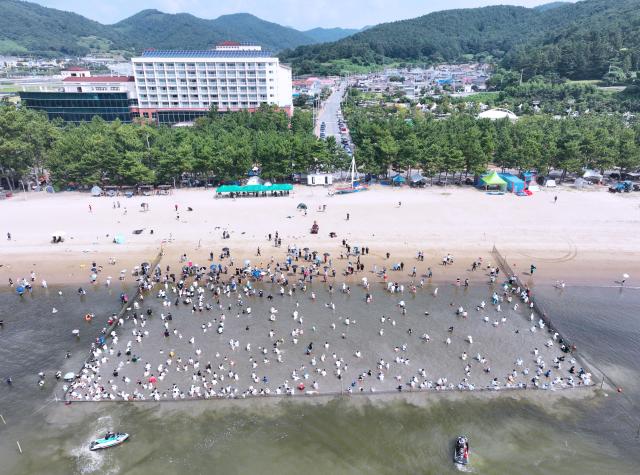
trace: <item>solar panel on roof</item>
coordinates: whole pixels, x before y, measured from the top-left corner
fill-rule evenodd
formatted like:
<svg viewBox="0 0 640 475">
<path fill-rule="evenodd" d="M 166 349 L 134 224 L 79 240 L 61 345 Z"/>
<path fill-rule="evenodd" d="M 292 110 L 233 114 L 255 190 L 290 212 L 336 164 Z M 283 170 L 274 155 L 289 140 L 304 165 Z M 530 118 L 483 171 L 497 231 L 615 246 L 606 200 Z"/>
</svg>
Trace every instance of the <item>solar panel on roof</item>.
<svg viewBox="0 0 640 475">
<path fill-rule="evenodd" d="M 207 50 L 196 50 L 192 51 L 184 50 L 148 50 L 143 52 L 142 57 L 182 57 L 186 58 L 193 57 L 225 57 L 229 58 L 244 57 L 273 57 L 273 53 L 270 51 L 229 51 Z"/>
</svg>

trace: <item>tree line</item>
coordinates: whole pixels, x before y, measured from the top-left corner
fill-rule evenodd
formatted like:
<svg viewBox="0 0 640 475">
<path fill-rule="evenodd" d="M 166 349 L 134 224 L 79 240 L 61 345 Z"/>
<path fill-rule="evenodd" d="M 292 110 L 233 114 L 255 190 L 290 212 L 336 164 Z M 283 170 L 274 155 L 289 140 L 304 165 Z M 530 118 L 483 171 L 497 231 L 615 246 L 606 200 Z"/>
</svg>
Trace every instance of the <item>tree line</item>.
<svg viewBox="0 0 640 475">
<path fill-rule="evenodd" d="M 485 172 L 490 162 L 502 168 L 520 171 L 535 170 L 544 176 L 552 169 L 578 173 L 585 168 L 601 170 L 619 168 L 624 172 L 640 169 L 640 126 L 628 123 L 624 116 L 615 114 L 592 114 L 575 117 L 556 118 L 547 114 L 523 116 L 518 121 L 477 119 L 475 114 L 464 112 L 454 112 L 446 118 L 439 118 L 437 114 L 425 113 L 414 107 L 392 107 L 376 106 L 364 108 L 357 106 L 357 95 L 348 100 L 345 110 L 354 144 L 359 167 L 364 172 L 386 176 L 390 170 L 405 171 L 420 169 L 427 175 L 462 173 L 472 175 Z"/>
<path fill-rule="evenodd" d="M 191 127 L 173 128 L 139 124 L 108 123 L 98 118 L 86 123 L 68 124 L 50 121 L 41 113 L 5 105 L 0 107 L 0 176 L 14 185 L 21 179 L 33 181 L 47 172 L 58 187 L 104 185 L 171 184 L 185 177 L 226 182 L 240 180 L 255 166 L 259 167 L 263 178 L 273 181 L 288 181 L 293 174 L 316 170 L 332 171 L 348 169 L 350 159 L 331 136 L 324 142 L 314 137 L 311 114 L 300 110 L 290 118 L 284 113 L 265 105 L 256 113 L 239 112 L 220 114 L 214 111 Z M 544 175 L 553 169 L 574 173 L 586 168 L 601 170 L 619 168 L 624 172 L 640 169 L 640 127 L 618 114 L 587 114 L 577 117 L 556 118 L 548 114 L 521 116 L 517 122 L 479 120 L 474 113 L 455 111 L 446 116 L 424 112 L 416 107 L 358 107 L 358 94 L 351 94 L 344 108 L 355 147 L 355 156 L 361 171 L 381 176 L 387 175 L 390 170 L 405 171 L 420 169 L 426 175 L 464 173 L 471 175 L 486 172 L 489 163 L 511 170 L 535 170 Z"/>
<path fill-rule="evenodd" d="M 50 181 L 62 188 L 71 185 L 90 186 L 96 184 L 100 185 L 171 184 L 185 176 L 218 182 L 235 181 L 245 177 L 254 166 L 261 168 L 261 177 L 274 181 L 287 179 L 293 174 L 316 169 L 330 171 L 348 167 L 348 157 L 333 139 L 325 141 L 318 140 L 313 134 L 312 115 L 305 111 L 298 111 L 290 119 L 284 112 L 265 105 L 254 113 L 243 112 L 223 113 L 212 111 L 208 116 L 197 120 L 193 127 L 173 128 L 142 123 L 124 124 L 118 121 L 110 123 L 96 117 L 90 122 L 71 124 L 48 120 L 45 114 L 4 104 L 0 109 L 0 175 L 14 184 L 21 179 L 28 179 L 31 173 L 42 176 L 45 170 L 50 174 Z"/>
</svg>

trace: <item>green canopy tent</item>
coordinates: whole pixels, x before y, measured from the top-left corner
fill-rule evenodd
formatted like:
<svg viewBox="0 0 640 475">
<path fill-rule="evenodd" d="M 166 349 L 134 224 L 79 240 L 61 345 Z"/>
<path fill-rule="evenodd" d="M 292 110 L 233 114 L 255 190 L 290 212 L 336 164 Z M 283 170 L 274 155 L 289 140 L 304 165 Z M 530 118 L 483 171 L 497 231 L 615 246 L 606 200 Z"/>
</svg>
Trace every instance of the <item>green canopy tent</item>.
<svg viewBox="0 0 640 475">
<path fill-rule="evenodd" d="M 254 195 L 270 193 L 275 194 L 279 193 L 283 195 L 287 194 L 293 190 L 293 186 L 290 184 L 272 184 L 270 185 L 247 185 L 243 186 L 235 185 L 223 185 L 217 188 L 216 191 L 217 195 L 228 194 L 243 194 L 247 195 L 249 194 Z"/>
<path fill-rule="evenodd" d="M 482 177 L 481 178 L 481 185 L 487 189 L 490 187 L 497 187 L 502 191 L 506 190 L 507 182 L 499 176 L 495 171 L 491 173 Z"/>
</svg>

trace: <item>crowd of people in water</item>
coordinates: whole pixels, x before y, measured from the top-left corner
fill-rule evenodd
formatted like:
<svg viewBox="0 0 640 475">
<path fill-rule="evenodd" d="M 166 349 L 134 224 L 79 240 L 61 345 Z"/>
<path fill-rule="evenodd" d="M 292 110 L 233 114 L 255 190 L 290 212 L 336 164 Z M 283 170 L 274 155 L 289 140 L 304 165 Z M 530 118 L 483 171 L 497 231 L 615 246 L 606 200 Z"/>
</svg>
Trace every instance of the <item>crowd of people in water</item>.
<svg viewBox="0 0 640 475">
<path fill-rule="evenodd" d="M 436 331 L 435 325 L 443 325 L 428 312 L 412 306 L 410 296 L 425 292 L 433 299 L 438 297 L 431 266 L 418 273 L 416 266 L 424 266 L 424 253 L 419 250 L 409 275 L 404 262 L 381 267 L 363 264 L 370 248 L 352 246 L 344 239 L 340 259 L 333 260 L 332 255 L 289 244 L 285 259 L 271 258 L 257 267 L 248 260 L 236 261 L 227 246 L 219 253 L 210 252 L 207 265 L 198 265 L 183 253 L 177 263 L 140 264 L 132 272 L 137 280 L 137 295 L 119 294 L 122 311 L 106 317 L 89 314 L 84 318 L 104 324 L 82 369 L 64 386 L 69 400 L 163 400 L 309 394 L 354 393 L 424 390 L 468 390 L 518 388 L 557 389 L 591 384 L 591 374 L 580 366 L 558 333 L 548 331 L 546 320 L 535 314 L 531 289 L 521 285 L 515 276 L 503 276 L 499 268 L 478 258 L 468 270 L 486 274 L 487 298 L 467 307 L 451 303 L 446 330 Z M 506 352 L 493 356 L 474 349 L 474 335 L 464 334 L 466 321 L 496 329 L 496 341 L 514 334 L 530 333 L 531 348 L 520 348 L 510 364 Z M 443 345 L 440 351 L 454 371 L 431 372 L 432 362 L 426 359 L 417 345 Z M 357 298 L 368 310 L 366 322 L 349 315 L 353 304 L 334 297 L 336 293 Z M 376 311 L 374 298 L 398 300 L 393 314 Z M 111 280 L 98 278 L 104 269 L 95 262 L 91 265 L 90 284 L 110 286 Z M 35 272 L 10 284 L 31 291 L 37 279 Z M 469 288 L 469 277 L 458 277 L 448 285 Z M 464 341 L 464 351 L 454 355 L 447 353 L 454 339 L 459 346 Z M 266 236 L 272 246 L 282 245 L 278 232 Z M 373 339 L 353 338 L 353 331 L 363 334 L 368 328 Z M 449 266 L 455 259 L 448 253 L 440 265 Z M 447 336 L 438 341 L 429 334 L 442 333 Z M 402 272 L 402 277 L 391 279 L 393 269 Z M 39 384 L 44 385 L 45 375 L 39 374 Z M 511 368 L 499 373 L 494 366 Z M 313 306 L 314 317 L 304 315 Z M 462 367 L 462 378 L 453 379 Z M 382 297 L 380 291 L 386 291 L 391 297 Z"/>
</svg>

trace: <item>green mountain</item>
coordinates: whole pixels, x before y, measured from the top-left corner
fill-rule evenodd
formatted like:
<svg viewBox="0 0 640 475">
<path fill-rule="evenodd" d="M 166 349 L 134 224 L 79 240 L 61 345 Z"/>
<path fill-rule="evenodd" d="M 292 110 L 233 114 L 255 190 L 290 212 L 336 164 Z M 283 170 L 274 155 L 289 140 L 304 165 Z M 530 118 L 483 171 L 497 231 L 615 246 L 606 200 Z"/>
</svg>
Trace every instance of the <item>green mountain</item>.
<svg viewBox="0 0 640 475">
<path fill-rule="evenodd" d="M 526 76 L 554 73 L 571 78 L 600 78 L 611 64 L 621 64 L 633 70 L 640 69 L 640 0 L 585 0 L 579 2 L 545 6 L 536 9 L 508 6 L 498 6 L 437 12 L 413 19 L 379 25 L 336 42 L 304 46 L 282 53 L 282 59 L 293 63 L 298 73 L 323 72 L 337 73 L 340 60 L 364 66 L 373 66 L 395 61 L 415 61 L 434 62 L 492 58 L 501 61 L 504 66 L 523 70 Z"/>
<path fill-rule="evenodd" d="M 550 10 L 547 18 L 551 26 L 545 30 L 544 38 L 513 48 L 502 62 L 505 67 L 524 71 L 526 77 L 530 77 L 539 74 L 552 74 L 573 79 L 599 79 L 612 67 L 618 68 L 626 73 L 640 70 L 640 0 L 588 0 Z M 555 29 L 553 22 L 559 23 L 563 26 Z"/>
<path fill-rule="evenodd" d="M 303 73 L 319 64 L 342 59 L 363 65 L 381 64 L 389 60 L 400 60 L 454 61 L 465 54 L 485 53 L 500 58 L 516 44 L 524 42 L 526 36 L 523 32 L 531 32 L 539 23 L 540 13 L 528 8 L 509 6 L 493 6 L 482 8 L 440 11 L 417 18 L 378 25 L 336 42 L 299 47 L 292 51 L 284 52 L 283 56 L 285 60 L 293 62 L 297 69 Z"/>
<path fill-rule="evenodd" d="M 553 9 L 559 7 L 564 6 L 569 4 L 569 2 L 557 1 L 558 2 L 554 2 L 548 3 L 534 7 L 533 9 L 539 11 L 545 11 Z"/>
<path fill-rule="evenodd" d="M 313 39 L 298 30 L 262 20 L 252 15 L 244 13 L 225 15 L 213 20 L 201 19 L 189 14 L 168 14 L 155 10 L 145 10 L 110 27 L 118 34 L 122 42 L 121 47 L 140 49 L 151 47 L 164 48 L 205 49 L 225 40 L 231 40 L 243 42 L 257 42 L 266 48 L 278 51 L 289 46 L 314 43 Z"/>
<path fill-rule="evenodd" d="M 88 52 L 91 44 L 111 45 L 109 27 L 76 14 L 43 7 L 37 4 L 14 0 L 0 0 L 0 53 L 24 53 L 29 52 L 47 54 L 54 52 L 58 54 L 75 54 Z"/>
<path fill-rule="evenodd" d="M 315 43 L 330 42 L 337 41 L 344 38 L 353 35 L 361 30 L 356 29 L 334 28 L 321 28 L 319 27 L 309 30 L 303 32 L 305 35 L 313 39 Z"/>
<path fill-rule="evenodd" d="M 30 53 L 55 56 L 66 55 L 83 55 L 93 51 L 119 50 L 135 52 L 145 48 L 196 49 L 208 48 L 221 41 L 228 40 L 257 43 L 275 51 L 298 46 L 343 38 L 356 30 L 330 29 L 319 28 L 305 32 L 265 21 L 246 13 L 227 15 L 211 20 L 202 19 L 189 14 L 168 14 L 155 10 L 145 10 L 113 25 L 104 25 L 73 13 L 66 12 L 19 0 L 0 0 L 0 54 L 15 54 Z"/>
</svg>

